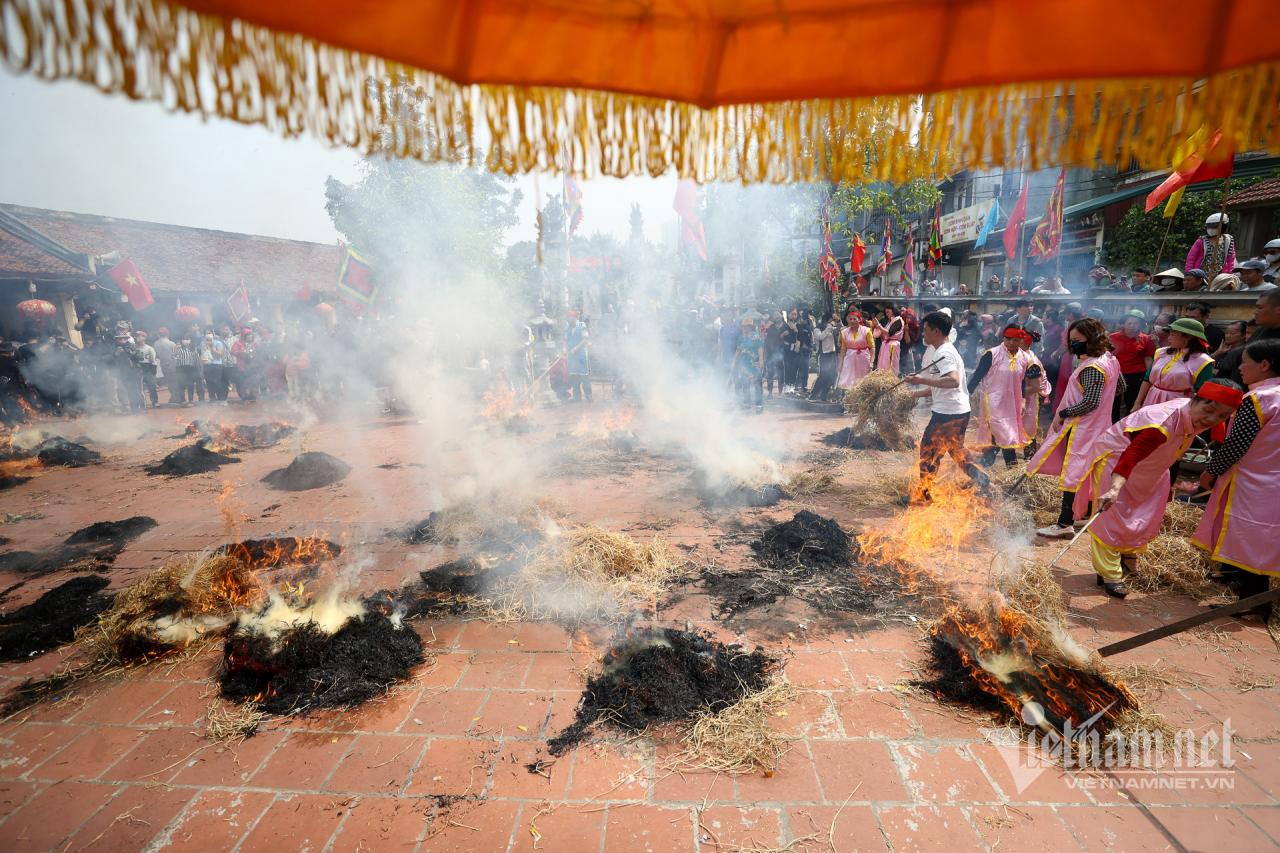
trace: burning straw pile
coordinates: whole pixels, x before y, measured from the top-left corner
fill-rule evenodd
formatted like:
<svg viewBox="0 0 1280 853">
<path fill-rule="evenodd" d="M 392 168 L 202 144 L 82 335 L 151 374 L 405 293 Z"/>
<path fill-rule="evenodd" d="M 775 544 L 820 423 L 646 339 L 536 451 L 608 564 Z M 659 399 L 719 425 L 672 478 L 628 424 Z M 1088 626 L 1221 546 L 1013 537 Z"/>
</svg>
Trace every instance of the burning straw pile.
<svg viewBox="0 0 1280 853">
<path fill-rule="evenodd" d="M 930 630 L 928 666 L 932 677 L 915 685 L 947 701 L 988 712 L 1012 714 L 1016 720 L 1047 730 L 1063 731 L 1068 725 L 1077 730 L 1088 721 L 1104 734 L 1138 706 L 1137 700 L 1123 685 L 1112 682 L 1096 663 L 1064 633 L 1010 608 L 991 606 L 976 611 L 953 606 Z"/>
<path fill-rule="evenodd" d="M 212 423 L 196 420 L 187 425 L 184 436 L 199 436 L 201 444 L 210 445 L 215 450 L 221 452 L 233 452 L 272 447 L 295 432 L 296 428 L 286 422 L 274 421 L 253 425 Z"/>
<path fill-rule="evenodd" d="M 585 739 L 593 726 L 600 722 L 628 732 L 640 732 L 651 726 L 691 720 L 728 709 L 751 694 L 767 687 L 779 663 L 758 648 L 750 653 L 739 645 L 725 645 L 711 640 L 710 635 L 665 629 L 640 632 L 614 645 L 604 656 L 602 672 L 588 680 L 572 724 L 548 742 L 550 754 L 559 756 Z"/>
<path fill-rule="evenodd" d="M 845 413 L 855 420 L 844 445 L 852 447 L 861 442 L 861 446 L 878 450 L 877 438 L 882 442 L 885 450 L 910 450 L 915 443 L 911 433 L 911 413 L 916 401 L 912 396 L 912 390 L 891 372 L 876 370 L 869 374 L 846 392 L 843 403 Z"/>
<path fill-rule="evenodd" d="M 677 569 L 678 561 L 673 551 L 662 541 L 639 542 L 625 535 L 588 525 L 574 528 L 561 535 L 549 538 L 535 548 L 499 559 L 485 558 L 456 561 L 421 574 L 419 585 L 402 593 L 410 612 L 434 612 L 440 609 L 470 612 L 492 620 L 546 619 L 575 623 L 610 619 L 625 607 L 647 602 L 651 607 Z M 434 599 L 434 606 L 412 601 L 421 598 Z"/>
<path fill-rule="evenodd" d="M 344 599 L 335 593 L 313 602 L 301 602 L 273 593 L 261 611 L 240 616 L 224 646 L 221 694 L 225 699 L 252 704 L 256 708 L 271 714 L 296 714 L 327 707 L 352 707 L 386 692 L 390 686 L 409 677 L 412 670 L 426 659 L 421 638 L 397 619 L 369 609 L 355 599 Z"/>
</svg>

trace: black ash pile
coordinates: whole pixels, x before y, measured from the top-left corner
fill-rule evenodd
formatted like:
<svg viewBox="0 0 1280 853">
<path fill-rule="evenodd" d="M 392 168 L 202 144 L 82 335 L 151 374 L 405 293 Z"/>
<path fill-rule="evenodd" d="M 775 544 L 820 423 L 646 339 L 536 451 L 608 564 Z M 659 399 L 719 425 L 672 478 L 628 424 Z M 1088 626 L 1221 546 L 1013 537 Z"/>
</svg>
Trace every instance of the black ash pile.
<svg viewBox="0 0 1280 853">
<path fill-rule="evenodd" d="M 321 452 L 304 452 L 296 456 L 288 466 L 272 471 L 261 480 L 274 488 L 286 491 L 300 491 L 321 488 L 340 482 L 348 475 L 351 469 L 345 462 L 331 455 Z"/>
<path fill-rule="evenodd" d="M 706 507 L 714 509 L 745 508 L 761 508 L 775 505 L 788 496 L 783 486 L 776 483 L 755 484 L 715 481 L 698 472 L 694 476 L 694 487 L 699 499 Z"/>
<path fill-rule="evenodd" d="M 420 573 L 417 583 L 408 584 L 396 591 L 379 591 L 366 599 L 366 605 L 389 614 L 393 612 L 400 613 L 405 620 L 412 620 L 432 616 L 461 615 L 469 612 L 477 602 L 493 589 L 497 583 L 518 573 L 521 567 L 520 562 L 511 557 L 495 560 L 467 557 L 447 562 Z"/>
<path fill-rule="evenodd" d="M 78 629 L 92 622 L 112 604 L 112 596 L 103 592 L 108 585 L 108 579 L 97 575 L 76 577 L 47 591 L 36 601 L 0 616 L 0 661 L 13 662 L 27 660 L 72 642 Z"/>
<path fill-rule="evenodd" d="M 198 443 L 183 447 L 165 456 L 160 462 L 145 468 L 146 473 L 153 476 L 164 476 L 179 477 L 207 473 L 219 470 L 224 465 L 238 463 L 239 459 L 209 450 L 202 444 Z"/>
<path fill-rule="evenodd" d="M 588 680 L 573 722 L 547 744 L 552 755 L 561 755 L 585 739 L 596 723 L 611 725 L 627 732 L 639 732 L 652 725 L 690 720 L 705 713 L 715 713 L 732 705 L 749 694 L 765 687 L 779 662 L 759 648 L 749 652 L 739 645 L 724 645 L 704 634 L 663 629 L 641 632 L 612 646 L 604 657 L 602 672 Z"/>
<path fill-rule="evenodd" d="M 201 420 L 195 420 L 189 424 L 181 437 L 198 437 L 201 444 L 212 445 L 220 451 L 230 452 L 270 448 L 296 432 L 296 428 L 288 423 L 276 421 L 257 424 L 243 424 L 233 425 L 213 423 Z"/>
<path fill-rule="evenodd" d="M 936 591 L 934 583 L 923 573 L 909 573 L 896 566 L 884 566 L 865 560 L 858 543 L 833 520 L 802 509 L 791 520 L 770 526 L 751 545 L 759 565 L 735 571 L 712 566 L 704 568 L 699 579 L 701 589 L 715 601 L 715 618 L 727 621 L 751 615 L 791 598 L 799 599 L 823 616 L 837 617 L 852 614 L 890 618 L 902 614 L 907 604 L 913 613 L 928 610 L 927 603 Z"/>
<path fill-rule="evenodd" d="M 83 467 L 100 461 L 102 457 L 100 453 L 89 449 L 80 444 L 75 443 L 58 436 L 54 436 L 43 441 L 35 448 L 35 455 L 41 464 L 47 467 Z"/>
<path fill-rule="evenodd" d="M 241 624 L 225 640 L 220 688 L 223 698 L 237 702 L 252 702 L 264 712 L 281 715 L 304 713 L 311 710 L 334 707 L 350 708 L 385 693 L 391 686 L 410 677 L 412 670 L 426 659 L 421 639 L 413 630 L 379 612 L 368 611 L 347 620 L 331 634 L 314 621 L 301 621 L 272 636 Z"/>
<path fill-rule="evenodd" d="M 1081 650 L 1072 651 L 1060 637 L 1054 637 L 1043 623 L 1011 609 L 990 607 L 980 611 L 952 607 L 929 631 L 926 666 L 930 677 L 912 683 L 943 701 L 1012 718 L 1016 722 L 1048 730 L 1064 731 L 1068 724 L 1077 731 L 1087 724 L 1102 734 L 1116 726 L 1128 712 L 1138 710 L 1138 702 L 1128 689 L 1112 680 Z"/>
<path fill-rule="evenodd" d="M 0 553 L 0 571 L 9 571 L 29 576 L 41 576 L 61 570 L 78 571 L 103 571 L 108 568 L 129 541 L 156 526 L 155 520 L 143 515 L 116 522 L 97 522 L 74 532 L 61 544 L 44 552 L 10 551 Z"/>
<path fill-rule="evenodd" d="M 876 434 L 857 434 L 852 427 L 846 427 L 824 436 L 820 440 L 824 445 L 855 450 L 863 450 L 886 451 L 894 449 L 880 436 Z"/>
</svg>

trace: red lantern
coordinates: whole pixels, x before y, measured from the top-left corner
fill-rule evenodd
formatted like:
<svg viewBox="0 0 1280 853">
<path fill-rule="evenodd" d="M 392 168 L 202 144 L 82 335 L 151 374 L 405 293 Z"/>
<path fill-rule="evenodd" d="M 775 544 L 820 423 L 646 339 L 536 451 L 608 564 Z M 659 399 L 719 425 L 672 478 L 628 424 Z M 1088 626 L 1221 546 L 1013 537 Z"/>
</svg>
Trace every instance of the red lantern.
<svg viewBox="0 0 1280 853">
<path fill-rule="evenodd" d="M 201 310 L 195 306 L 189 305 L 181 305 L 175 311 L 175 317 L 180 320 L 193 322 L 201 319 Z"/>
<path fill-rule="evenodd" d="M 19 302 L 16 307 L 19 313 L 28 319 L 40 323 L 55 316 L 57 312 L 56 306 L 45 300 L 33 298 Z"/>
<path fill-rule="evenodd" d="M 313 309 L 314 313 L 318 316 L 327 319 L 331 318 L 334 314 L 334 310 L 333 306 L 324 302 L 322 302 L 315 305 Z"/>
</svg>

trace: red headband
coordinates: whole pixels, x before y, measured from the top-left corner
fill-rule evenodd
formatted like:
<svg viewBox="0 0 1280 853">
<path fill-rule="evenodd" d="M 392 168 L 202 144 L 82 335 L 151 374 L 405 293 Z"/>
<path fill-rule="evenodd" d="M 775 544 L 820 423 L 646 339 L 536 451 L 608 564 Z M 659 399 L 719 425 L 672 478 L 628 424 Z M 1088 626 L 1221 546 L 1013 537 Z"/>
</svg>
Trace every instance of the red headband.
<svg viewBox="0 0 1280 853">
<path fill-rule="evenodd" d="M 856 312 L 849 312 L 846 316 L 846 321 L 850 317 L 856 318 L 859 323 L 863 322 L 863 318 L 861 314 L 855 311 Z"/>
<path fill-rule="evenodd" d="M 1016 328 L 1007 328 L 1004 332 L 1004 337 L 1007 339 L 1019 339 L 1032 340 L 1031 336 L 1025 329 L 1014 327 Z"/>
<path fill-rule="evenodd" d="M 1196 393 L 1196 397 L 1222 403 L 1237 409 L 1242 403 L 1244 396 L 1242 391 L 1210 381 L 1205 383 Z"/>
</svg>

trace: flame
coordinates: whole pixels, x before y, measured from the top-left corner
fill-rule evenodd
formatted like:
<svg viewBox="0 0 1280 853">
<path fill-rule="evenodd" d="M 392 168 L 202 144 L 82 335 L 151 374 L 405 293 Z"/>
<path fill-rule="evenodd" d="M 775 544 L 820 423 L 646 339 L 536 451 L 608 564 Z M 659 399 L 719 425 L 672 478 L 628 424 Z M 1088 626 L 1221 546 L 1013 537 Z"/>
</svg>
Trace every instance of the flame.
<svg viewBox="0 0 1280 853">
<path fill-rule="evenodd" d="M 865 529 L 858 537 L 864 554 L 876 562 L 902 564 L 916 567 L 937 565 L 941 557 L 971 545 L 977 535 L 986 529 L 993 515 L 991 507 L 978 496 L 951 481 L 938 481 L 931 485 L 931 502 L 909 506 L 902 516 L 895 518 L 891 526 Z"/>
<path fill-rule="evenodd" d="M 34 420 L 38 419 L 38 413 L 22 395 L 18 394 L 15 399 L 22 410 L 27 420 Z"/>
<path fill-rule="evenodd" d="M 234 536 L 239 527 L 240 523 L 248 519 L 248 515 L 233 501 L 235 489 L 229 481 L 224 481 L 221 492 L 216 500 L 219 513 L 222 516 L 227 533 Z"/>
<path fill-rule="evenodd" d="M 607 439 L 613 434 L 631 432 L 631 426 L 637 415 L 633 407 L 626 407 L 613 411 L 606 411 L 602 413 L 593 412 L 584 414 L 572 431 L 575 436 L 603 439 Z"/>
<path fill-rule="evenodd" d="M 517 395 L 507 384 L 504 379 L 499 378 L 483 396 L 485 404 L 482 413 L 488 419 L 500 421 L 507 421 L 519 418 L 528 417 L 532 412 L 533 407 L 532 402 L 527 395 Z"/>
</svg>

